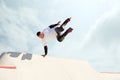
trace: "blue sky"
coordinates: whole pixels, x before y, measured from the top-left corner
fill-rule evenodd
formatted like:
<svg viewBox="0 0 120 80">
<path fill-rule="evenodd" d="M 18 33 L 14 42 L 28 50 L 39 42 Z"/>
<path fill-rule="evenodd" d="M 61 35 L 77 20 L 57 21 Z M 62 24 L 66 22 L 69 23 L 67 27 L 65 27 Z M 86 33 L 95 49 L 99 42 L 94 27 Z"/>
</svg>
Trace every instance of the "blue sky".
<svg viewBox="0 0 120 80">
<path fill-rule="evenodd" d="M 92 65 L 94 67 L 98 70 L 101 71 L 120 71 L 120 68 L 114 66 L 119 66 L 120 61 L 118 56 L 120 55 L 119 52 L 119 38 L 119 28 L 120 15 L 119 4 L 120 4 L 119 0 L 54 0 L 50 1 L 46 0 L 30 0 L 32 1 L 26 0 L 0 0 L 0 52 L 14 51 L 21 52 L 25 52 L 37 54 L 44 54 L 43 47 L 41 43 L 41 41 L 36 35 L 36 31 L 41 31 L 48 26 L 59 21 L 63 22 L 66 18 L 71 17 L 72 17 L 71 22 L 66 26 L 66 30 L 69 27 L 73 27 L 74 31 L 69 35 L 65 38 L 64 42 L 60 43 L 55 40 L 51 42 L 48 44 L 49 48 L 49 51 L 48 56 L 62 57 L 67 58 L 71 58 L 85 60 L 89 61 Z"/>
</svg>

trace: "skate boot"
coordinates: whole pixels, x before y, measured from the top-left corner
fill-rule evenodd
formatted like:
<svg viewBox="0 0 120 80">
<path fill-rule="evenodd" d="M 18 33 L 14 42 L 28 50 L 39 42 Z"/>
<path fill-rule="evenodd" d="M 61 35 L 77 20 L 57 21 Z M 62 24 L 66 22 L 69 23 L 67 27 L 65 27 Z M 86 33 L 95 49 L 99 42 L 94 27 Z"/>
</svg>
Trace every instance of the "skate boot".
<svg viewBox="0 0 120 80">
<path fill-rule="evenodd" d="M 65 26 L 71 19 L 72 18 L 68 18 L 63 22 L 62 26 Z"/>
<path fill-rule="evenodd" d="M 72 32 L 73 28 L 71 28 L 71 27 L 67 29 L 67 33 L 68 33 Z"/>
</svg>

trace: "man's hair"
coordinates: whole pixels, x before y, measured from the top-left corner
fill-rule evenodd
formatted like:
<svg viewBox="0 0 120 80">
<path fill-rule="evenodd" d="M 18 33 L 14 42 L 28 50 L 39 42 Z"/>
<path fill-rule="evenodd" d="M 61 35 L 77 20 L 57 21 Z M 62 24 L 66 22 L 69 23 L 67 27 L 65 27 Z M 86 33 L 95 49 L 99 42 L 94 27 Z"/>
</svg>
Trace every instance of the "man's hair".
<svg viewBox="0 0 120 80">
<path fill-rule="evenodd" d="M 35 35 L 39 36 L 41 32 L 40 31 L 36 33 L 38 34 Z"/>
</svg>

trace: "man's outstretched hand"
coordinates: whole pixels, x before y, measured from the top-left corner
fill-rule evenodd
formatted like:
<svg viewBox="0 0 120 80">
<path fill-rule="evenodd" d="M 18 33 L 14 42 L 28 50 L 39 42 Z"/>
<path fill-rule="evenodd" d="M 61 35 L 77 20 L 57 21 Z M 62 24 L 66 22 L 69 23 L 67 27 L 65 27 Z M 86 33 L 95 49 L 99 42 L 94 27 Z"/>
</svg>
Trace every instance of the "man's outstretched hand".
<svg viewBox="0 0 120 80">
<path fill-rule="evenodd" d="M 44 57 L 47 55 L 40 55 Z"/>
<path fill-rule="evenodd" d="M 58 20 L 57 25 L 60 25 L 61 21 L 59 21 Z"/>
</svg>

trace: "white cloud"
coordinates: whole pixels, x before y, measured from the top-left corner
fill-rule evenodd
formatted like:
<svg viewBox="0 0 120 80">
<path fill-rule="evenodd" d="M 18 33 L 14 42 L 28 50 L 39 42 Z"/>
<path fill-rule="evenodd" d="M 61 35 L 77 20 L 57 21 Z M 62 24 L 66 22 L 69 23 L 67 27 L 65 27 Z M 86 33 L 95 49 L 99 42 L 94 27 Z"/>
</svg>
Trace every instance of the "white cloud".
<svg viewBox="0 0 120 80">
<path fill-rule="evenodd" d="M 105 68 L 106 71 L 108 67 L 112 67 L 108 69 L 110 70 L 114 69 L 114 71 L 120 70 L 120 68 L 116 68 L 115 65 L 120 66 L 120 65 L 116 65 L 120 63 L 119 61 L 120 61 L 119 53 L 120 51 L 119 49 L 120 45 L 120 35 L 119 37 L 120 31 L 119 32 L 120 28 L 120 11 L 118 7 L 117 9 L 113 9 L 113 10 L 107 13 L 103 16 L 100 19 L 94 27 L 93 27 L 83 43 L 81 50 L 81 53 L 86 54 L 88 54 L 90 60 L 96 60 L 96 57 L 99 61 L 100 60 L 98 65 L 100 66 L 100 65 L 104 67 L 106 66 L 106 70 Z M 94 56 L 95 58 L 92 57 Z"/>
<path fill-rule="evenodd" d="M 0 27 L 1 25 L 0 32 L 0 37 L 1 47 L 4 47 L 0 49 L 0 53 L 1 52 L 6 49 L 12 51 L 12 50 L 15 51 L 23 51 L 28 52 L 32 50 L 34 50 L 30 48 L 33 47 L 33 44 L 36 44 L 37 38 L 35 38 L 36 36 L 36 31 L 38 31 L 37 28 L 38 30 L 37 26 L 41 24 L 42 25 L 39 21 L 37 17 L 38 15 L 35 11 L 35 9 L 33 13 L 32 11 L 33 9 L 22 7 L 17 10 L 13 10 L 13 9 L 7 7 L 4 3 L 5 2 L 1 3 L 0 10 Z M 30 42 L 32 41 L 34 40 L 34 42 Z M 34 27 L 36 28 L 33 28 Z"/>
</svg>

